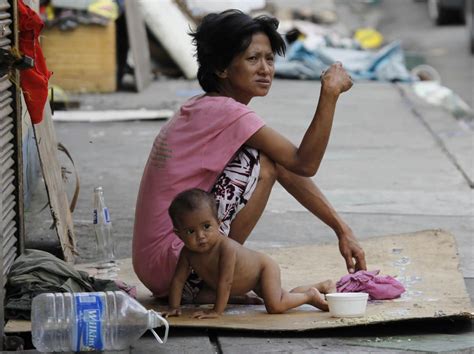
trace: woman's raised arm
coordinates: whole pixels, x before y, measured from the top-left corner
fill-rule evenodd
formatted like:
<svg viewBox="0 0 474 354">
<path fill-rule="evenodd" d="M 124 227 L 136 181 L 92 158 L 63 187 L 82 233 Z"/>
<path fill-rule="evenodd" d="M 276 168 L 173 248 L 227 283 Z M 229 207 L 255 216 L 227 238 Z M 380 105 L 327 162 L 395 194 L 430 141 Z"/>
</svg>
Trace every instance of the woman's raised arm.
<svg viewBox="0 0 474 354">
<path fill-rule="evenodd" d="M 266 154 L 270 159 L 292 172 L 302 176 L 313 176 L 317 171 L 323 158 L 329 139 L 337 100 L 340 94 L 348 90 L 352 87 L 352 80 L 340 63 L 335 63 L 325 72 L 321 75 L 321 91 L 318 104 L 313 118 L 298 148 L 293 145 L 290 141 L 268 126 L 263 127 L 247 140 L 246 144 L 259 150 Z"/>
</svg>

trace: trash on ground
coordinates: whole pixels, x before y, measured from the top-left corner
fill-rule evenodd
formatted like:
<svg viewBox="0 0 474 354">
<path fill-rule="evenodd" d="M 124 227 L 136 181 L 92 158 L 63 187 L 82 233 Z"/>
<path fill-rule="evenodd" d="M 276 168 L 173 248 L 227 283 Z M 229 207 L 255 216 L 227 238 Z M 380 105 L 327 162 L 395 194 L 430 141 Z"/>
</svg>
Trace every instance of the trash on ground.
<svg viewBox="0 0 474 354">
<path fill-rule="evenodd" d="M 450 112 L 456 118 L 474 118 L 474 111 L 462 98 L 449 88 L 442 85 L 441 82 L 441 77 L 437 71 L 432 67 L 428 65 L 420 65 L 415 67 L 410 71 L 421 80 L 412 84 L 412 87 L 415 94 L 430 104 L 441 107 Z"/>
<path fill-rule="evenodd" d="M 396 41 L 386 45 L 375 52 L 370 51 L 344 48 L 337 48 L 325 46 L 321 46 L 311 49 L 301 40 L 296 40 L 289 47 L 285 58 L 278 57 L 275 64 L 275 72 L 276 76 L 284 78 L 301 79 L 311 79 L 315 80 L 320 79 L 321 72 L 327 69 L 330 65 L 337 61 L 341 62 L 354 80 L 371 80 L 396 82 L 411 82 L 415 80 L 414 76 L 407 70 L 404 60 L 404 54 L 400 42 Z"/>
<path fill-rule="evenodd" d="M 44 22 L 47 27 L 57 27 L 62 31 L 68 31 L 76 29 L 79 25 L 94 25 L 107 26 L 110 21 L 115 21 L 119 14 L 119 8 L 116 2 L 112 0 L 86 0 L 80 1 L 60 0 L 42 1 L 40 8 L 40 14 Z"/>
<path fill-rule="evenodd" d="M 354 35 L 354 39 L 360 43 L 361 48 L 366 49 L 374 49 L 378 48 L 383 44 L 384 40 L 382 34 L 376 30 L 372 28 L 360 28 L 355 31 Z"/>
</svg>

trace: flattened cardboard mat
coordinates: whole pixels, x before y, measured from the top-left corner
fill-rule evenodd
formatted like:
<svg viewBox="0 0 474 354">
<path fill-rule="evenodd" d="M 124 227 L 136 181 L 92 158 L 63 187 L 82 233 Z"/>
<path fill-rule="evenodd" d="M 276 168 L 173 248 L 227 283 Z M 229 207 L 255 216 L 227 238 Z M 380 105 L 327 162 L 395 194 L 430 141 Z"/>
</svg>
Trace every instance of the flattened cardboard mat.
<svg viewBox="0 0 474 354">
<path fill-rule="evenodd" d="M 430 230 L 413 233 L 371 238 L 361 242 L 366 254 L 369 270 L 379 269 L 381 274 L 394 276 L 405 285 L 406 291 L 399 299 L 380 301 L 372 301 L 368 303 L 366 316 L 359 318 L 332 318 L 329 313 L 320 311 L 309 305 L 301 306 L 284 314 L 274 315 L 267 314 L 263 305 L 228 305 L 224 315 L 217 319 L 196 320 L 191 317 L 197 306 L 189 305 L 183 306 L 183 314 L 179 317 L 172 317 L 168 319 L 172 327 L 215 328 L 243 330 L 294 331 L 362 325 L 414 319 L 427 319 L 453 317 L 472 318 L 472 308 L 459 267 L 459 262 L 455 240 L 451 234 L 440 230 Z M 340 255 L 336 244 L 327 244 L 288 248 L 279 248 L 264 250 L 280 264 L 283 288 L 288 289 L 300 285 L 313 283 L 329 278 L 337 280 L 346 273 L 344 261 Z M 139 301 L 149 309 L 164 310 L 141 283 L 134 274 L 130 258 L 122 261 L 118 279 L 122 280 L 131 285 L 137 285 Z M 80 269 L 87 269 L 88 265 L 79 265 Z"/>
<path fill-rule="evenodd" d="M 308 305 L 301 306 L 284 314 L 274 315 L 267 314 L 263 305 L 228 305 L 224 315 L 217 319 L 198 320 L 191 318 L 191 314 L 196 310 L 196 306 L 184 306 L 182 316 L 169 318 L 170 326 L 183 327 L 197 327 L 256 330 L 300 331 L 312 329 L 351 326 L 412 319 L 423 319 L 456 316 L 471 316 L 472 308 L 459 267 L 459 261 L 455 239 L 451 234 L 440 230 L 429 230 L 407 234 L 371 238 L 361 242 L 366 254 L 369 270 L 381 269 L 381 274 L 394 276 L 405 285 L 406 291 L 399 299 L 387 301 L 372 301 L 368 303 L 366 316 L 362 318 L 335 318 Z M 280 264 L 283 288 L 290 289 L 299 285 L 314 283 L 329 278 L 337 280 L 346 273 L 345 264 L 336 244 L 325 244 L 300 247 L 268 249 L 264 251 L 270 255 Z M 139 299 L 145 306 L 159 311 L 166 307 L 159 306 L 142 284 L 138 289 Z M 130 267 L 130 273 L 123 273 L 123 280 L 130 283 L 138 283 Z"/>
</svg>

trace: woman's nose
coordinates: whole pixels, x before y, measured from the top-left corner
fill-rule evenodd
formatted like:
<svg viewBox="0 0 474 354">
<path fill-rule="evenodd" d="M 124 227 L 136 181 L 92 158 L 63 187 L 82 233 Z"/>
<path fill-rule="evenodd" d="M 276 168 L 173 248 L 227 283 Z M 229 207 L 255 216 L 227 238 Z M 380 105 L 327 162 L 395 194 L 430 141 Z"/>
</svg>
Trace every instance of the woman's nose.
<svg viewBox="0 0 474 354">
<path fill-rule="evenodd" d="M 260 62 L 260 67 L 259 65 L 260 72 L 265 73 L 270 73 L 271 69 L 271 67 L 268 62 L 264 59 L 263 58 Z"/>
</svg>

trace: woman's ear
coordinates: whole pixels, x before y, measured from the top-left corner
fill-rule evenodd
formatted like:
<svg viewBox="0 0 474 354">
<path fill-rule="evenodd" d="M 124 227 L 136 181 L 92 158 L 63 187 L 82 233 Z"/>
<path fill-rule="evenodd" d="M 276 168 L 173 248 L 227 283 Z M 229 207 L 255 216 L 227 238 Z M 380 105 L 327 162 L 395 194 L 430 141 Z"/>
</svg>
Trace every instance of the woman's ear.
<svg viewBox="0 0 474 354">
<path fill-rule="evenodd" d="M 217 69 L 216 74 L 219 78 L 223 79 L 227 78 L 227 69 L 223 69 L 225 70 L 218 70 Z"/>
</svg>

